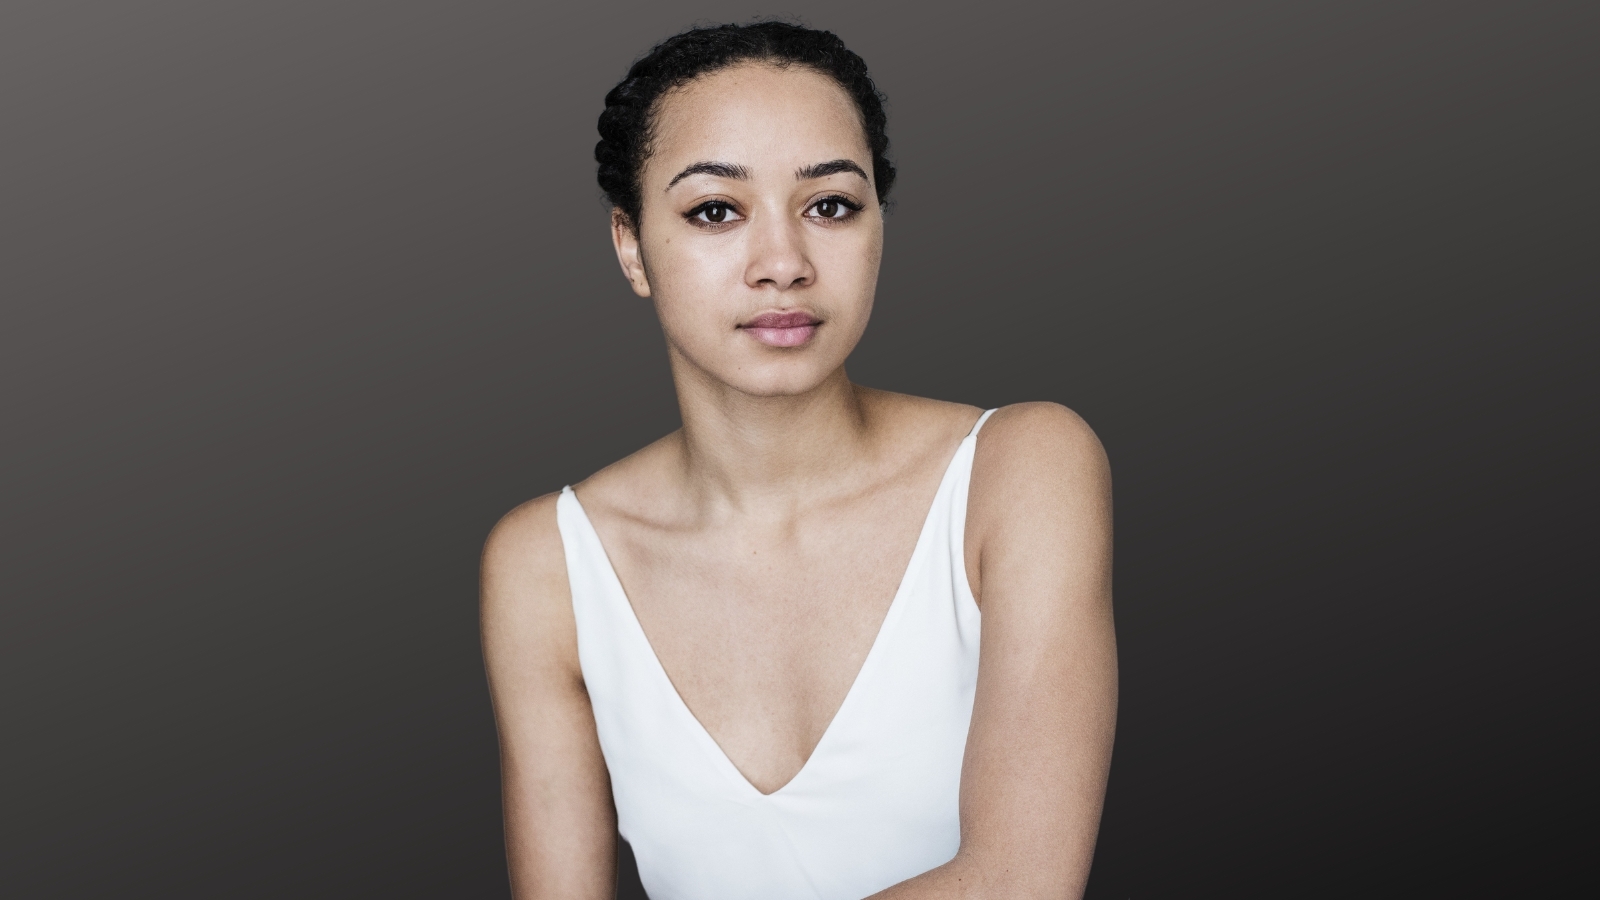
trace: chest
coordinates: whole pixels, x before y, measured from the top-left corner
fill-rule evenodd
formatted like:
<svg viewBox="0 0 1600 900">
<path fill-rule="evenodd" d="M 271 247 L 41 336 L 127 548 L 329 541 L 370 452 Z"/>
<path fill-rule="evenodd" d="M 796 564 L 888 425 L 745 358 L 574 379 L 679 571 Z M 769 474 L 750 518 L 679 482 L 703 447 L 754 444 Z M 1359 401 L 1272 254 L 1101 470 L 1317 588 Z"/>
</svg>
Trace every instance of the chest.
<svg viewBox="0 0 1600 900">
<path fill-rule="evenodd" d="M 687 707 L 745 777 L 763 793 L 780 788 L 802 768 L 841 706 L 875 641 L 928 521 L 928 496 L 909 491 L 867 498 L 777 524 L 736 521 L 702 529 L 618 531 L 612 558 L 635 613 L 660 663 Z"/>
</svg>

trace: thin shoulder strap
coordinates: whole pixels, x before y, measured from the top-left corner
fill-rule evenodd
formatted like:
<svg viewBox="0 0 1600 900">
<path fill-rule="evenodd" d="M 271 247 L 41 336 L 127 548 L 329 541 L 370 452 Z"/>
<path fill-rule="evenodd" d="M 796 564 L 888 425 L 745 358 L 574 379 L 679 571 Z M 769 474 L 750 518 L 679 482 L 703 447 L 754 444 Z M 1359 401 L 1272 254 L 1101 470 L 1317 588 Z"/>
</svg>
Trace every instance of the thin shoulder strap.
<svg viewBox="0 0 1600 900">
<path fill-rule="evenodd" d="M 970 438 L 975 438 L 986 421 L 999 408 L 992 408 L 987 410 L 981 415 L 972 428 L 967 437 Z"/>
</svg>

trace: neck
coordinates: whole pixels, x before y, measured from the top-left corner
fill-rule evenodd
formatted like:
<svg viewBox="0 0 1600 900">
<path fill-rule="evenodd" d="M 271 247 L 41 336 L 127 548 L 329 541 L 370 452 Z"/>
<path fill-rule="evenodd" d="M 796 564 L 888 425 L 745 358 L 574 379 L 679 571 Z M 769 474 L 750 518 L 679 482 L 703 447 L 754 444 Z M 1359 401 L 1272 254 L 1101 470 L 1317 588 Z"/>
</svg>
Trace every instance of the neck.
<svg viewBox="0 0 1600 900">
<path fill-rule="evenodd" d="M 868 417 L 861 390 L 850 382 L 842 366 L 812 390 L 796 395 L 755 397 L 677 365 L 673 367 L 683 425 L 681 433 L 684 473 L 692 491 L 709 504 L 732 511 L 782 515 L 815 498 L 837 492 L 842 473 L 859 470 L 858 464 L 870 456 Z"/>
</svg>

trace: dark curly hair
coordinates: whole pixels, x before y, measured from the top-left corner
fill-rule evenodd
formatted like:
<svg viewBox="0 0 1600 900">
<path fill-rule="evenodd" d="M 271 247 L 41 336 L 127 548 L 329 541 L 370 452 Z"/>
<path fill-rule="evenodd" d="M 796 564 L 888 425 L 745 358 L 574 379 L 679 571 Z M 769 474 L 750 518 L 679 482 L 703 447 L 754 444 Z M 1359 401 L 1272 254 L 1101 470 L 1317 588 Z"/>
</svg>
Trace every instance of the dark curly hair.
<svg viewBox="0 0 1600 900">
<path fill-rule="evenodd" d="M 606 95 L 606 107 L 597 124 L 601 139 L 595 147 L 599 185 L 628 227 L 636 231 L 642 206 L 640 177 L 651 150 L 653 120 L 659 100 L 668 92 L 698 77 L 744 62 L 761 62 L 781 66 L 801 65 L 833 78 L 851 97 L 858 108 L 870 151 L 878 203 L 885 204 L 897 172 L 887 157 L 885 98 L 875 87 L 864 61 L 832 33 L 784 21 L 762 21 L 743 25 L 730 24 L 692 28 L 659 43 L 631 66 L 625 79 Z"/>
</svg>

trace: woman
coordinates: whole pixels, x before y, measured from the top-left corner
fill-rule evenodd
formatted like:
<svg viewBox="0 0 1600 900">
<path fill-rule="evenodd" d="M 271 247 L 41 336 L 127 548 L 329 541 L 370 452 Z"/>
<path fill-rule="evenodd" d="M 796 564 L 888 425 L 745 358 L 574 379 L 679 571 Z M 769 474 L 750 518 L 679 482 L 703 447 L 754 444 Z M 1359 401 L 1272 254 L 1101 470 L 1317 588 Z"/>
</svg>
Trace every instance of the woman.
<svg viewBox="0 0 1600 900">
<path fill-rule="evenodd" d="M 1110 600 L 1110 512 L 1108 464 L 1091 430 L 1065 407 L 1033 402 L 992 411 L 864 388 L 850 383 L 843 364 L 867 325 L 883 246 L 883 205 L 893 181 L 881 102 L 862 62 L 831 34 L 778 22 L 690 30 L 655 47 L 608 96 L 596 155 L 612 211 L 612 242 L 633 291 L 653 302 L 666 339 L 684 427 L 568 489 L 521 505 L 496 526 L 484 552 L 483 639 L 502 745 L 508 856 L 517 897 L 611 897 L 617 829 L 633 845 L 643 883 L 653 898 L 1079 897 L 1088 878 L 1115 720 L 1115 655 Z"/>
</svg>

